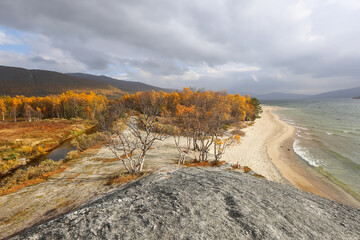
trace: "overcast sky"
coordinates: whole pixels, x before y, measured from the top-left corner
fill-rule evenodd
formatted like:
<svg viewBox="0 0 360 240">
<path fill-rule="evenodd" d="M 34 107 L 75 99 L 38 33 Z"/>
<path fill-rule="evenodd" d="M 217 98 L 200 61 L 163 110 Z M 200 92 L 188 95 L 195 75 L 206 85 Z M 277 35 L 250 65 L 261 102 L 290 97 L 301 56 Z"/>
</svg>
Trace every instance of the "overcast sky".
<svg viewBox="0 0 360 240">
<path fill-rule="evenodd" d="M 186 86 L 244 92 L 266 93 L 277 91 L 293 93 L 315 93 L 344 88 L 360 86 L 360 0 L 306 0 L 302 1 L 290 0 L 176 0 L 30 0 L 0 0 L 0 65 L 51 70 L 62 72 L 84 72 L 94 74 L 102 74 L 125 80 L 140 81 L 162 87 L 179 88 Z"/>
</svg>

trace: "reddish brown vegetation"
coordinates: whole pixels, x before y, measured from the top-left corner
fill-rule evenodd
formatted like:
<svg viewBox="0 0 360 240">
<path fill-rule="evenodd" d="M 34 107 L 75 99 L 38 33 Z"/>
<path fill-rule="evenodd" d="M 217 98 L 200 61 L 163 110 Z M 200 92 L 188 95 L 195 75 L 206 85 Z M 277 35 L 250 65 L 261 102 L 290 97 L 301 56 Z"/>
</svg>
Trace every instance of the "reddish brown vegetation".
<svg viewBox="0 0 360 240">
<path fill-rule="evenodd" d="M 258 174 L 253 174 L 252 176 L 262 178 L 266 178 L 262 175 Z"/>
<path fill-rule="evenodd" d="M 244 173 L 249 173 L 247 172 L 251 171 L 251 168 L 247 167 L 249 166 L 244 166 L 243 170 L 244 168 Z"/>
<path fill-rule="evenodd" d="M 54 148 L 67 139 L 75 136 L 85 131 L 87 127 L 91 126 L 86 120 L 67 120 L 63 119 L 61 120 L 49 120 L 34 122 L 0 122 L 0 173 L 3 174 L 12 169 L 25 162 L 18 161 L 19 158 L 23 158 L 30 159 L 44 154 Z"/>
<path fill-rule="evenodd" d="M 65 180 L 68 181 L 73 181 L 73 179 L 79 176 L 80 174 L 81 176 L 81 173 L 77 173 L 73 175 L 69 178 Z"/>
<path fill-rule="evenodd" d="M 204 161 L 200 162 L 194 161 L 196 162 L 186 162 L 184 165 L 188 167 L 215 167 L 220 166 L 226 163 L 224 162 L 226 161 L 214 161 L 208 162 L 210 161 Z"/>
<path fill-rule="evenodd" d="M 136 173 L 132 174 L 126 173 L 127 174 L 122 174 L 117 176 L 110 179 L 109 180 L 107 184 L 110 185 L 119 184 L 123 184 L 127 182 L 135 180 L 143 176 L 144 176 L 145 173 Z"/>
<path fill-rule="evenodd" d="M 116 162 L 120 160 L 117 158 L 113 158 L 109 159 L 103 159 L 102 161 L 103 163 Z"/>
<path fill-rule="evenodd" d="M 70 167 L 69 166 L 68 164 L 63 164 L 62 166 L 55 170 L 50 172 L 47 172 L 33 179 L 29 179 L 25 181 L 11 187 L 10 188 L 0 189 L 0 196 L 6 195 L 12 193 L 13 193 L 21 189 L 29 186 L 38 184 L 46 180 L 50 177 L 56 174 L 59 174 L 63 172 Z"/>
<path fill-rule="evenodd" d="M 51 138 L 55 143 L 60 137 L 63 139 L 69 137 L 72 131 L 75 131 L 83 128 L 84 122 L 83 120 L 73 120 L 71 121 L 63 119 L 62 120 L 58 120 L 35 122 L 10 122 L 0 123 L 0 140 L 4 140 L 8 141 L 30 139 L 40 140 L 43 138 Z"/>
<path fill-rule="evenodd" d="M 231 166 L 231 167 L 235 169 L 241 169 L 241 165 L 238 163 Z"/>
</svg>

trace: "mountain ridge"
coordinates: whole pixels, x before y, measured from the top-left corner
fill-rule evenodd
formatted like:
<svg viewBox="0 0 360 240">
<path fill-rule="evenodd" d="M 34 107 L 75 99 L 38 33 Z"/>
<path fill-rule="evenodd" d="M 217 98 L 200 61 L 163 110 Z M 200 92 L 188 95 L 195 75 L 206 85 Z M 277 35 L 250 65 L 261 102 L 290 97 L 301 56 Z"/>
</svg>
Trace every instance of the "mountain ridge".
<svg viewBox="0 0 360 240">
<path fill-rule="evenodd" d="M 95 80 L 93 81 L 103 82 L 117 87 L 127 92 L 133 93 L 137 91 L 145 91 L 150 90 L 159 91 L 163 91 L 168 92 L 173 90 L 171 89 L 166 89 L 154 86 L 140 82 L 115 79 L 104 75 L 96 75 L 81 73 L 65 73 L 68 75 L 81 78 L 84 79 Z"/>
<path fill-rule="evenodd" d="M 360 96 L 360 87 L 354 87 L 356 88 L 339 89 L 341 90 L 330 91 L 318 94 L 313 95 L 299 94 L 291 94 L 279 92 L 274 92 L 266 94 L 260 95 L 254 95 L 261 100 L 289 100 L 310 99 L 324 99 L 329 98 L 327 99 L 334 98 L 356 98 L 356 96 Z"/>
<path fill-rule="evenodd" d="M 52 71 L 35 69 L 28 69 L 16 67 L 2 66 L 0 64 L 0 96 L 5 95 L 14 96 L 18 95 L 31 96 L 43 96 L 55 94 L 60 94 L 67 91 L 82 92 L 88 92 L 92 91 L 98 94 L 103 94 L 110 98 L 115 98 L 124 95 L 126 92 L 133 93 L 137 91 L 151 90 L 160 91 L 169 91 L 169 89 L 161 88 L 139 82 L 133 82 L 113 79 L 105 76 L 98 76 L 87 74 L 82 74 L 81 77 Z"/>
<path fill-rule="evenodd" d="M 343 89 L 332 91 L 327 92 L 314 95 L 313 98 L 352 98 L 358 96 L 360 96 L 360 87 L 354 87 L 356 88 L 351 88 Z"/>
</svg>

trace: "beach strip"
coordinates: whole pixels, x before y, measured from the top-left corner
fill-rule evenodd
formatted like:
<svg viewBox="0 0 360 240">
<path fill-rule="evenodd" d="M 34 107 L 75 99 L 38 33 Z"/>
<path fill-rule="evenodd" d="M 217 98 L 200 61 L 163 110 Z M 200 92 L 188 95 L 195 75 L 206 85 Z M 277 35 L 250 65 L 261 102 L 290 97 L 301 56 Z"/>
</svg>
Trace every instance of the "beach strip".
<svg viewBox="0 0 360 240">
<path fill-rule="evenodd" d="M 303 161 L 294 153 L 293 148 L 295 129 L 292 125 L 286 123 L 279 118 L 276 114 L 272 112 L 277 107 L 263 106 L 263 111 L 261 118 L 257 119 L 254 125 L 244 129 L 246 135 L 241 140 L 240 144 L 232 147 L 228 150 L 224 157 L 227 162 L 234 164 L 238 163 L 243 166 L 248 166 L 256 172 L 264 176 L 269 180 L 292 185 L 301 190 L 309 192 L 354 207 L 360 208 L 360 202 L 347 192 Z"/>
</svg>

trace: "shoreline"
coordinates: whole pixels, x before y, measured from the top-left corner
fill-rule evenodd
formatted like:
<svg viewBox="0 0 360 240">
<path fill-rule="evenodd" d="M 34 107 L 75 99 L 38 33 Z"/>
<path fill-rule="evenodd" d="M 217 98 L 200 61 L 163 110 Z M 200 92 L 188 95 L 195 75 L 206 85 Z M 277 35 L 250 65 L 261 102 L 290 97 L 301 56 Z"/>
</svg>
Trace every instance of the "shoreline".
<svg viewBox="0 0 360 240">
<path fill-rule="evenodd" d="M 265 107 L 270 109 L 267 111 L 269 112 L 271 121 L 275 122 L 279 127 L 278 134 L 270 139 L 267 145 L 269 157 L 270 159 L 276 166 L 285 178 L 291 182 L 296 188 L 348 205 L 358 208 L 360 208 L 360 202 L 354 197 L 339 186 L 323 175 L 304 161 L 294 152 L 293 148 L 295 128 L 281 120 L 277 114 L 271 112 L 277 108 L 273 107 Z"/>
<path fill-rule="evenodd" d="M 241 140 L 239 145 L 230 147 L 224 156 L 224 160 L 232 164 L 238 163 L 242 166 L 248 166 L 256 172 L 266 177 L 268 180 L 291 185 L 301 190 L 321 196 L 331 200 L 335 201 L 360 209 L 360 202 L 349 193 L 312 167 L 303 160 L 294 152 L 293 148 L 295 128 L 281 120 L 277 114 L 271 112 L 279 107 L 263 106 L 263 111 L 261 118 L 257 119 L 254 125 L 243 129 L 246 134 Z"/>
</svg>

